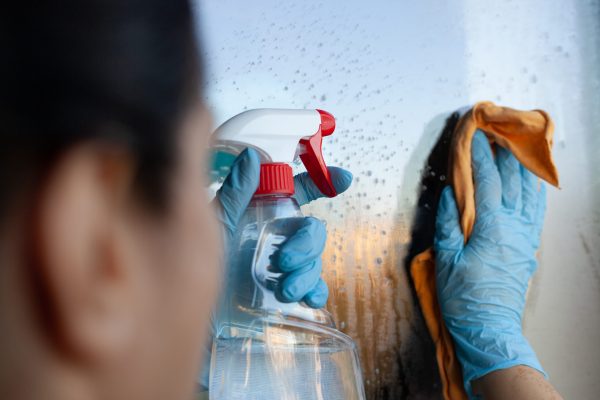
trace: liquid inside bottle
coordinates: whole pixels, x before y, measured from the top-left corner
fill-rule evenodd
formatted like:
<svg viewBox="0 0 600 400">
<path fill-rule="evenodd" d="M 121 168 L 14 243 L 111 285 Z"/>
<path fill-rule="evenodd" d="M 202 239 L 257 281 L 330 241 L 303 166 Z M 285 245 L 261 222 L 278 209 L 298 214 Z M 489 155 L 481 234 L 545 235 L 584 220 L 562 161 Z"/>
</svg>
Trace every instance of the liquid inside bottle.
<svg viewBox="0 0 600 400">
<path fill-rule="evenodd" d="M 284 241 L 297 231 L 303 217 L 293 197 L 273 195 L 254 198 L 243 217 L 227 263 L 225 293 L 216 314 L 216 330 L 212 348 L 209 388 L 210 399 L 241 399 L 330 400 L 365 399 L 361 373 L 355 344 L 348 336 L 336 330 L 330 314 L 325 309 L 315 310 L 301 303 L 286 303 L 279 300 L 277 295 L 283 273 L 271 266 L 270 258 Z"/>
</svg>

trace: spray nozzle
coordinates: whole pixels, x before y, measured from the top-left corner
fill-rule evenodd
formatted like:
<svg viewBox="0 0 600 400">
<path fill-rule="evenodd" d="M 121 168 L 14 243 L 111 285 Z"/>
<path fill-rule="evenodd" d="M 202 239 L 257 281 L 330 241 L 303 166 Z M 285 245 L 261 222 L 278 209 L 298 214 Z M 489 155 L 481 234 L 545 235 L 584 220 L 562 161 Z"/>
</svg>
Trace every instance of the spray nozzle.
<svg viewBox="0 0 600 400">
<path fill-rule="evenodd" d="M 225 148 L 229 151 L 240 152 L 246 147 L 251 147 L 257 150 L 261 157 L 262 168 L 265 173 L 270 166 L 283 163 L 292 163 L 297 153 L 315 184 L 324 195 L 332 197 L 337 194 L 322 154 L 322 137 L 331 135 L 335 129 L 335 118 L 330 113 L 320 110 L 255 109 L 246 111 L 233 117 L 220 126 L 214 134 L 215 147 Z M 272 174 L 264 173 L 265 179 Z M 259 187 L 259 192 L 264 193 L 263 188 Z M 261 184 L 263 179 L 263 175 L 261 171 Z"/>
<path fill-rule="evenodd" d="M 300 144 L 303 148 L 300 153 L 300 157 L 308 172 L 315 184 L 323 194 L 329 197 L 334 197 L 337 193 L 335 188 L 331 180 L 330 174 L 324 161 L 322 153 L 322 140 L 323 136 L 328 136 L 332 134 L 335 129 L 335 118 L 328 112 L 321 110 L 315 110 L 320 114 L 321 123 L 318 130 L 314 135 L 307 139 L 301 139 Z"/>
</svg>

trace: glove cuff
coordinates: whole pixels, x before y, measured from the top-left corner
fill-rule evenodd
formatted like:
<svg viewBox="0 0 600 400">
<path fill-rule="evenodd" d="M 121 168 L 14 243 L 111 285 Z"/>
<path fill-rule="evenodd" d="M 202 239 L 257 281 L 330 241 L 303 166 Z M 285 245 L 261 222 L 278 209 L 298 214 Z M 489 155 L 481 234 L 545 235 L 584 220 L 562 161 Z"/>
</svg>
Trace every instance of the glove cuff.
<svg viewBox="0 0 600 400">
<path fill-rule="evenodd" d="M 462 366 L 464 386 L 470 398 L 475 399 L 470 382 L 494 371 L 522 365 L 538 370 L 547 380 L 548 376 L 543 369 L 533 349 L 527 340 L 521 333 L 512 334 L 480 332 L 474 335 L 477 340 L 466 340 L 464 336 L 457 337 L 453 333 L 457 356 Z M 476 343 L 476 346 L 471 343 Z"/>
</svg>

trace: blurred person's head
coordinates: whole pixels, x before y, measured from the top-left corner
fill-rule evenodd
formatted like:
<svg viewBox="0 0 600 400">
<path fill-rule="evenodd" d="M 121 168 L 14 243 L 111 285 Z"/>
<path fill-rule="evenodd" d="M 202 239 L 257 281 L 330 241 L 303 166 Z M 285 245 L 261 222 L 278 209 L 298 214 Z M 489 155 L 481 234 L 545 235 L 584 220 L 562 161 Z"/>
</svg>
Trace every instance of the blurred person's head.
<svg viewBox="0 0 600 400">
<path fill-rule="evenodd" d="M 213 217 L 205 196 L 203 176 L 210 122 L 197 93 L 201 76 L 191 10 L 187 0 L 70 0 L 53 2 L 8 2 L 0 15 L 0 398 L 50 398 L 171 399 L 184 398 L 192 393 L 213 300 L 218 289 L 218 261 L 220 246 Z"/>
</svg>

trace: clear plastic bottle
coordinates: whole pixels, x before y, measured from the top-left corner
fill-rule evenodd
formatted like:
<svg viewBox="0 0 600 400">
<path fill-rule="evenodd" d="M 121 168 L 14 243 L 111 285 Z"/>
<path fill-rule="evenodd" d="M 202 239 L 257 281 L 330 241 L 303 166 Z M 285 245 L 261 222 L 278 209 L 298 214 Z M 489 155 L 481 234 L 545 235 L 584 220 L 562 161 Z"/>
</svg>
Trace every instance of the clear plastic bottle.
<svg viewBox="0 0 600 400">
<path fill-rule="evenodd" d="M 282 273 L 271 266 L 270 257 L 285 240 L 298 229 L 303 216 L 294 197 L 283 194 L 270 194 L 254 197 L 240 223 L 228 262 L 225 293 L 217 312 L 212 351 L 209 386 L 210 399 L 227 399 L 342 400 L 365 399 L 356 345 L 350 337 L 336 330 L 330 314 L 324 309 L 313 309 L 301 303 L 287 303 L 279 301 L 277 297 Z"/>
</svg>

